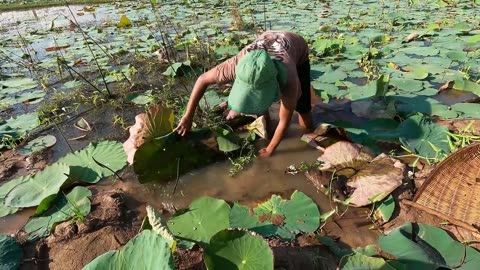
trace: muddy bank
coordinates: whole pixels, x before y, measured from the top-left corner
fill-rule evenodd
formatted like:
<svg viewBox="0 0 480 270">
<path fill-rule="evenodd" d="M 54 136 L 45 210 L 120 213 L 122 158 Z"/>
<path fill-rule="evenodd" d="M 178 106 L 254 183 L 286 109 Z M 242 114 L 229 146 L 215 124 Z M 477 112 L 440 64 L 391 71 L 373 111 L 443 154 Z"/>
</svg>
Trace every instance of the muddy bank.
<svg viewBox="0 0 480 270">
<path fill-rule="evenodd" d="M 21 269 L 80 269 L 98 256 L 110 250 L 119 249 L 138 233 L 145 213 L 145 206 L 120 189 L 109 191 L 101 191 L 97 188 L 93 187 L 95 194 L 92 198 L 92 212 L 82 221 L 68 221 L 57 225 L 53 233 L 45 239 L 30 243 L 24 241 L 23 246 L 25 254 Z M 275 269 L 320 269 L 336 269 L 336 259 L 329 251 L 316 240 L 314 235 L 304 235 L 291 242 L 287 242 L 272 238 L 268 242 L 274 253 L 275 261 Z M 191 250 L 177 249 L 174 255 L 178 269 L 206 269 L 203 262 L 203 252 L 201 248 L 196 247 Z M 24 236 L 20 233 L 16 237 L 21 241 Z M 163 209 L 165 215 L 170 215 L 169 210 Z"/>
</svg>

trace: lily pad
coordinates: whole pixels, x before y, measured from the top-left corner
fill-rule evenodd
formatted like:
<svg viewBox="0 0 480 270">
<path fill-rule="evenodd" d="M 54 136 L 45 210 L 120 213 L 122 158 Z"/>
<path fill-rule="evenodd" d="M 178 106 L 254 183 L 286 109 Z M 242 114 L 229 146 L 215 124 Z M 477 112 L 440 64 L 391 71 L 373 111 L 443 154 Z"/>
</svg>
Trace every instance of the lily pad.
<svg viewBox="0 0 480 270">
<path fill-rule="evenodd" d="M 21 182 L 10 190 L 6 196 L 4 202 L 6 206 L 21 208 L 30 207 L 39 205 L 41 201 L 51 195 L 56 194 L 67 179 L 70 172 L 69 166 L 63 163 L 54 163 L 41 171 L 33 175 L 21 177 L 24 180 L 17 180 Z"/>
<path fill-rule="evenodd" d="M 451 109 L 461 113 L 461 117 L 464 118 L 480 118 L 480 104 L 474 103 L 456 103 L 451 106 Z"/>
<path fill-rule="evenodd" d="M 132 93 L 127 96 L 127 100 L 135 104 L 140 105 L 144 105 L 149 104 L 154 102 L 154 99 L 152 95 L 152 90 L 148 90 L 143 93 Z"/>
<path fill-rule="evenodd" d="M 171 218 L 167 223 L 168 227 L 176 237 L 179 237 L 183 239 L 191 240 L 203 243 L 209 243 L 211 237 L 218 232 L 229 227 L 229 217 L 230 207 L 225 201 L 209 197 L 202 197 L 195 200 L 190 204 L 188 209 L 184 212 Z"/>
<path fill-rule="evenodd" d="M 14 270 L 19 269 L 22 262 L 23 255 L 23 251 L 19 244 L 15 240 L 14 238 L 4 235 L 0 235 L 0 269 L 10 270 Z"/>
<path fill-rule="evenodd" d="M 117 171 L 123 168 L 126 164 L 127 157 L 122 148 L 122 144 L 115 141 L 102 141 L 98 142 L 92 142 L 85 148 L 69 154 L 62 158 L 58 161 L 66 164 L 70 166 L 70 175 L 74 180 L 78 180 L 89 183 L 95 183 L 105 177 L 111 176 Z"/>
<path fill-rule="evenodd" d="M 206 247 L 204 257 L 207 268 L 213 270 L 233 269 L 244 270 L 266 270 L 273 269 L 273 253 L 265 240 L 258 236 L 253 235 L 246 231 L 234 230 L 222 230 L 214 235 L 211 239 L 210 244 Z"/>
<path fill-rule="evenodd" d="M 79 186 L 72 189 L 72 191 L 66 195 L 61 194 L 57 196 L 55 200 L 50 204 L 50 208 L 39 216 L 33 218 L 29 220 L 24 229 L 29 235 L 29 240 L 36 240 L 36 239 L 48 236 L 57 224 L 72 218 L 82 219 L 90 212 L 91 204 L 89 198 L 92 194 L 90 190 L 85 187 Z"/>
<path fill-rule="evenodd" d="M 394 196 L 390 195 L 381 202 L 376 210 L 376 214 L 381 217 L 384 222 L 388 222 L 391 218 L 395 210 L 395 201 Z"/>
<path fill-rule="evenodd" d="M 110 251 L 101 255 L 85 266 L 82 270 L 113 269 L 118 269 L 122 270 L 131 269 L 151 269 L 154 265 L 155 269 L 170 270 L 174 270 L 175 268 L 173 257 L 169 245 L 161 236 L 154 232 L 149 230 L 144 230 L 132 239 L 123 247 L 117 251 Z"/>
<path fill-rule="evenodd" d="M 30 78 L 22 77 L 12 77 L 14 78 L 10 78 L 5 81 L 0 81 L 0 89 L 0 94 L 12 94 L 17 93 L 21 91 L 30 89 L 34 88 L 38 86 L 38 83 Z M 1 89 L 2 87 L 1 86 L 6 87 L 3 89 Z"/>
<path fill-rule="evenodd" d="M 410 79 L 392 79 L 390 82 L 391 84 L 400 90 L 407 92 L 416 92 L 421 91 L 424 87 L 423 88 L 423 84 L 421 81 Z"/>
<path fill-rule="evenodd" d="M 52 146 L 56 143 L 56 139 L 55 136 L 50 135 L 46 135 L 44 136 L 38 137 L 30 141 L 24 146 L 23 147 L 18 149 L 17 152 L 21 155 L 30 155 L 36 152 L 40 151 L 44 149 Z"/>
</svg>

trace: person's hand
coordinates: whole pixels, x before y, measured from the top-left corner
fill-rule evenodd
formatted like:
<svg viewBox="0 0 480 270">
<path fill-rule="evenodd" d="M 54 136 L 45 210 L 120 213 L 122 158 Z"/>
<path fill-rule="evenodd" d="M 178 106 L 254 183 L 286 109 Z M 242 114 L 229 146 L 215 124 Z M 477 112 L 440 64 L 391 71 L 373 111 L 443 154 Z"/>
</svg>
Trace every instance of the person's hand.
<svg viewBox="0 0 480 270">
<path fill-rule="evenodd" d="M 179 134 L 179 135 L 184 136 L 191 130 L 193 120 L 192 117 L 187 116 L 183 116 L 180 122 L 176 128 L 173 130 Z"/>
<path fill-rule="evenodd" d="M 273 152 L 274 151 L 272 151 L 267 148 L 262 148 L 264 149 L 259 150 L 259 152 L 258 152 L 260 156 L 264 158 L 269 157 L 270 157 Z"/>
</svg>

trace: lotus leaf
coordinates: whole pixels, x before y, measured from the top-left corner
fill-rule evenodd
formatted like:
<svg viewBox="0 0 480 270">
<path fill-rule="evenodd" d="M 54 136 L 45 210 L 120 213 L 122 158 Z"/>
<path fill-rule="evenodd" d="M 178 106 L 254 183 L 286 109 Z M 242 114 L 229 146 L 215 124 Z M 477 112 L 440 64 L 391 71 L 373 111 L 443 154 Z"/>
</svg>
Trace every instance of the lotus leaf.
<svg viewBox="0 0 480 270">
<path fill-rule="evenodd" d="M 200 100 L 199 105 L 202 110 L 211 110 L 222 103 L 223 102 L 227 101 L 227 97 L 221 96 L 214 90 L 210 90 L 206 92 L 205 91 L 204 97 Z"/>
<path fill-rule="evenodd" d="M 447 128 L 438 125 L 434 123 L 428 118 L 420 114 L 416 114 L 406 119 L 398 128 L 403 131 L 399 138 L 401 143 L 409 150 L 425 158 L 437 160 L 442 159 L 450 153 L 447 134 L 448 130 Z"/>
<path fill-rule="evenodd" d="M 135 104 L 140 105 L 144 105 L 149 104 L 154 102 L 154 98 L 152 95 L 152 90 L 148 90 L 143 93 L 132 93 L 127 96 L 127 100 Z"/>
<path fill-rule="evenodd" d="M 423 84 L 421 81 L 410 79 L 393 79 L 390 81 L 391 85 L 392 85 L 396 87 L 400 90 L 408 92 L 417 92 L 422 90 L 423 88 Z"/>
<path fill-rule="evenodd" d="M 95 183 L 104 177 L 110 176 L 125 166 L 127 157 L 122 148 L 122 144 L 115 141 L 102 141 L 98 142 L 92 142 L 85 148 L 69 154 L 60 159 L 58 161 L 70 165 L 70 176 L 74 179 L 89 183 Z"/>
<path fill-rule="evenodd" d="M 480 253 L 474 249 L 451 238 L 448 233 L 441 229 L 433 226 L 424 224 L 407 223 L 387 234 L 389 235 L 381 236 L 378 242 L 381 249 L 385 252 L 392 254 L 401 263 L 405 264 L 408 269 L 437 269 L 440 267 L 462 269 L 477 269 L 480 262 Z"/>
<path fill-rule="evenodd" d="M 334 83 L 338 81 L 341 81 L 347 78 L 348 75 L 342 70 L 340 69 L 335 69 L 337 70 L 327 72 L 318 78 L 318 81 L 326 83 Z"/>
<path fill-rule="evenodd" d="M 218 232 L 229 227 L 229 217 L 230 207 L 225 201 L 209 197 L 202 197 L 192 201 L 188 209 L 184 212 L 171 218 L 167 223 L 168 227 L 172 232 L 174 236 L 184 239 L 191 240 L 203 243 L 209 243 L 211 237 Z"/>
<path fill-rule="evenodd" d="M 128 157 L 127 159 L 130 164 L 133 164 L 135 153 L 140 146 L 146 142 L 149 142 L 156 138 L 164 136 L 173 131 L 173 127 L 174 115 L 172 110 L 159 105 L 156 106 L 151 108 L 145 113 L 140 114 L 135 117 L 135 123 L 129 130 L 130 136 L 127 141 L 124 142 L 123 147 Z"/>
<path fill-rule="evenodd" d="M 244 206 L 235 204 L 230 214 L 230 226 L 238 228 L 245 228 L 266 236 L 276 235 L 283 239 L 291 239 L 297 234 L 301 232 L 314 232 L 320 224 L 320 214 L 318 208 L 311 198 L 299 191 L 295 191 L 289 200 L 285 200 L 277 195 L 272 195 L 271 199 L 260 204 L 250 210 Z"/>
<path fill-rule="evenodd" d="M 421 56 L 433 56 L 438 54 L 439 52 L 440 51 L 436 48 L 430 47 L 410 47 L 408 48 L 403 50 L 404 53 L 409 54 L 415 54 Z"/>
<path fill-rule="evenodd" d="M 18 149 L 17 152 L 21 155 L 30 155 L 36 152 L 40 151 L 44 149 L 52 146 L 56 143 L 56 139 L 55 136 L 49 135 L 44 135 L 46 136 L 41 136 L 34 139 L 30 141 L 24 146 L 23 147 Z"/>
<path fill-rule="evenodd" d="M 0 235 L 0 269 L 9 270 L 14 270 L 19 269 L 22 262 L 23 255 L 23 251 L 19 244 L 17 243 L 15 239 L 9 236 L 4 235 Z"/>
<path fill-rule="evenodd" d="M 464 118 L 479 118 L 480 116 L 480 104 L 472 103 L 459 103 L 451 105 L 451 109 L 461 113 L 461 117 Z"/>
<path fill-rule="evenodd" d="M 189 69 L 191 68 L 190 66 L 190 62 L 186 61 L 188 62 L 178 62 L 174 63 L 168 67 L 167 68 L 165 72 L 162 74 L 170 77 L 178 77 L 186 74 Z"/>
<path fill-rule="evenodd" d="M 14 78 L 10 78 L 5 81 L 0 81 L 0 94 L 12 94 L 17 93 L 21 91 L 30 89 L 35 88 L 39 84 L 30 78 L 22 77 L 12 77 Z M 1 85 L 2 86 L 7 88 L 2 89 Z"/>
<path fill-rule="evenodd" d="M 480 96 L 480 84 L 470 81 L 462 79 L 463 80 L 455 80 L 455 82 L 453 88 L 457 90 L 468 91 L 478 96 Z"/>
<path fill-rule="evenodd" d="M 4 147 L 5 140 L 18 140 L 24 136 L 30 131 L 40 125 L 37 113 L 29 113 L 21 115 L 14 118 L 7 119 L 5 123 L 0 123 L 0 148 Z"/>
<path fill-rule="evenodd" d="M 79 186 L 74 188 L 66 195 L 61 194 L 54 199 L 50 204 L 50 208 L 39 216 L 37 216 L 29 220 L 24 229 L 29 235 L 29 240 L 33 241 L 39 238 L 48 236 L 57 224 L 72 218 L 82 219 L 90 212 L 91 204 L 89 198 L 92 194 L 90 190 L 85 187 Z"/>
<path fill-rule="evenodd" d="M 206 247 L 204 256 L 206 265 L 209 270 L 213 270 L 217 269 L 221 270 L 226 269 L 251 270 L 266 270 L 273 269 L 273 253 L 267 242 L 260 237 L 250 234 L 249 232 L 237 230 L 222 230 L 214 235 L 211 239 L 210 244 Z"/>
<path fill-rule="evenodd" d="M 144 230 L 132 239 L 123 247 L 117 251 L 110 251 L 96 258 L 84 267 L 83 270 L 112 269 L 119 270 L 142 269 L 152 269 L 152 267 L 161 270 L 174 270 L 175 268 L 173 257 L 168 243 L 159 235 L 149 230 Z"/>
<path fill-rule="evenodd" d="M 359 168 L 363 166 L 369 162 L 374 158 L 372 154 L 369 149 L 360 145 L 353 144 L 348 142 L 340 141 L 326 148 L 323 154 L 317 159 L 322 163 L 321 170 L 329 170 L 333 169 L 337 170 L 341 170 L 345 168 Z"/>
<path fill-rule="evenodd" d="M 226 129 L 220 128 L 215 129 L 215 133 L 217 136 L 217 140 L 218 146 L 220 151 L 225 152 L 231 152 L 240 149 L 240 138 L 234 133 Z"/>
<path fill-rule="evenodd" d="M 393 196 L 391 195 L 390 195 L 382 201 L 379 205 L 376 211 L 377 215 L 381 217 L 384 222 L 388 222 L 391 218 L 395 209 L 395 200 Z M 369 255 L 372 256 L 374 255 Z"/>
<path fill-rule="evenodd" d="M 340 262 L 340 269 L 345 270 L 368 270 L 372 269 L 379 270 L 399 270 L 392 266 L 386 261 L 382 258 L 370 257 L 360 253 L 354 253 L 354 254 L 343 257 Z"/>
<path fill-rule="evenodd" d="M 29 177 L 19 177 L 14 179 L 7 182 L 0 186 L 0 217 L 6 216 L 10 214 L 12 214 L 18 211 L 18 208 L 14 207 L 11 207 L 4 205 L 4 200 L 6 195 L 16 186 L 29 179 L 27 178 Z"/>
<path fill-rule="evenodd" d="M 70 172 L 69 166 L 63 163 L 54 163 L 36 174 L 25 177 L 23 180 L 15 180 L 21 182 L 10 190 L 5 197 L 4 202 L 6 206 L 21 208 L 35 206 L 39 205 L 42 200 L 51 195 L 56 194 L 67 179 Z"/>
<path fill-rule="evenodd" d="M 173 253 L 175 251 L 176 247 L 176 242 L 171 232 L 164 221 L 159 212 L 151 206 L 147 204 L 146 210 L 149 223 L 152 228 L 152 230 L 161 236 L 169 245 Z"/>
</svg>

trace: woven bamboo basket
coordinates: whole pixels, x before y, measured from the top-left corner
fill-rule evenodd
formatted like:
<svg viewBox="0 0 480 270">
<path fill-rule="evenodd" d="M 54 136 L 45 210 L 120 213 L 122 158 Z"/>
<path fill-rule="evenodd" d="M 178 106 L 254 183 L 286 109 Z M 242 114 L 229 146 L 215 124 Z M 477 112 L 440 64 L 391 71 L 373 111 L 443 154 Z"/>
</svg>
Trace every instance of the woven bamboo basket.
<svg viewBox="0 0 480 270">
<path fill-rule="evenodd" d="M 474 226 L 478 228 L 480 224 L 480 143 L 476 143 L 463 148 L 452 154 L 444 160 L 432 171 L 427 179 L 415 196 L 414 201 L 418 204 L 435 211 L 448 217 Z"/>
</svg>

